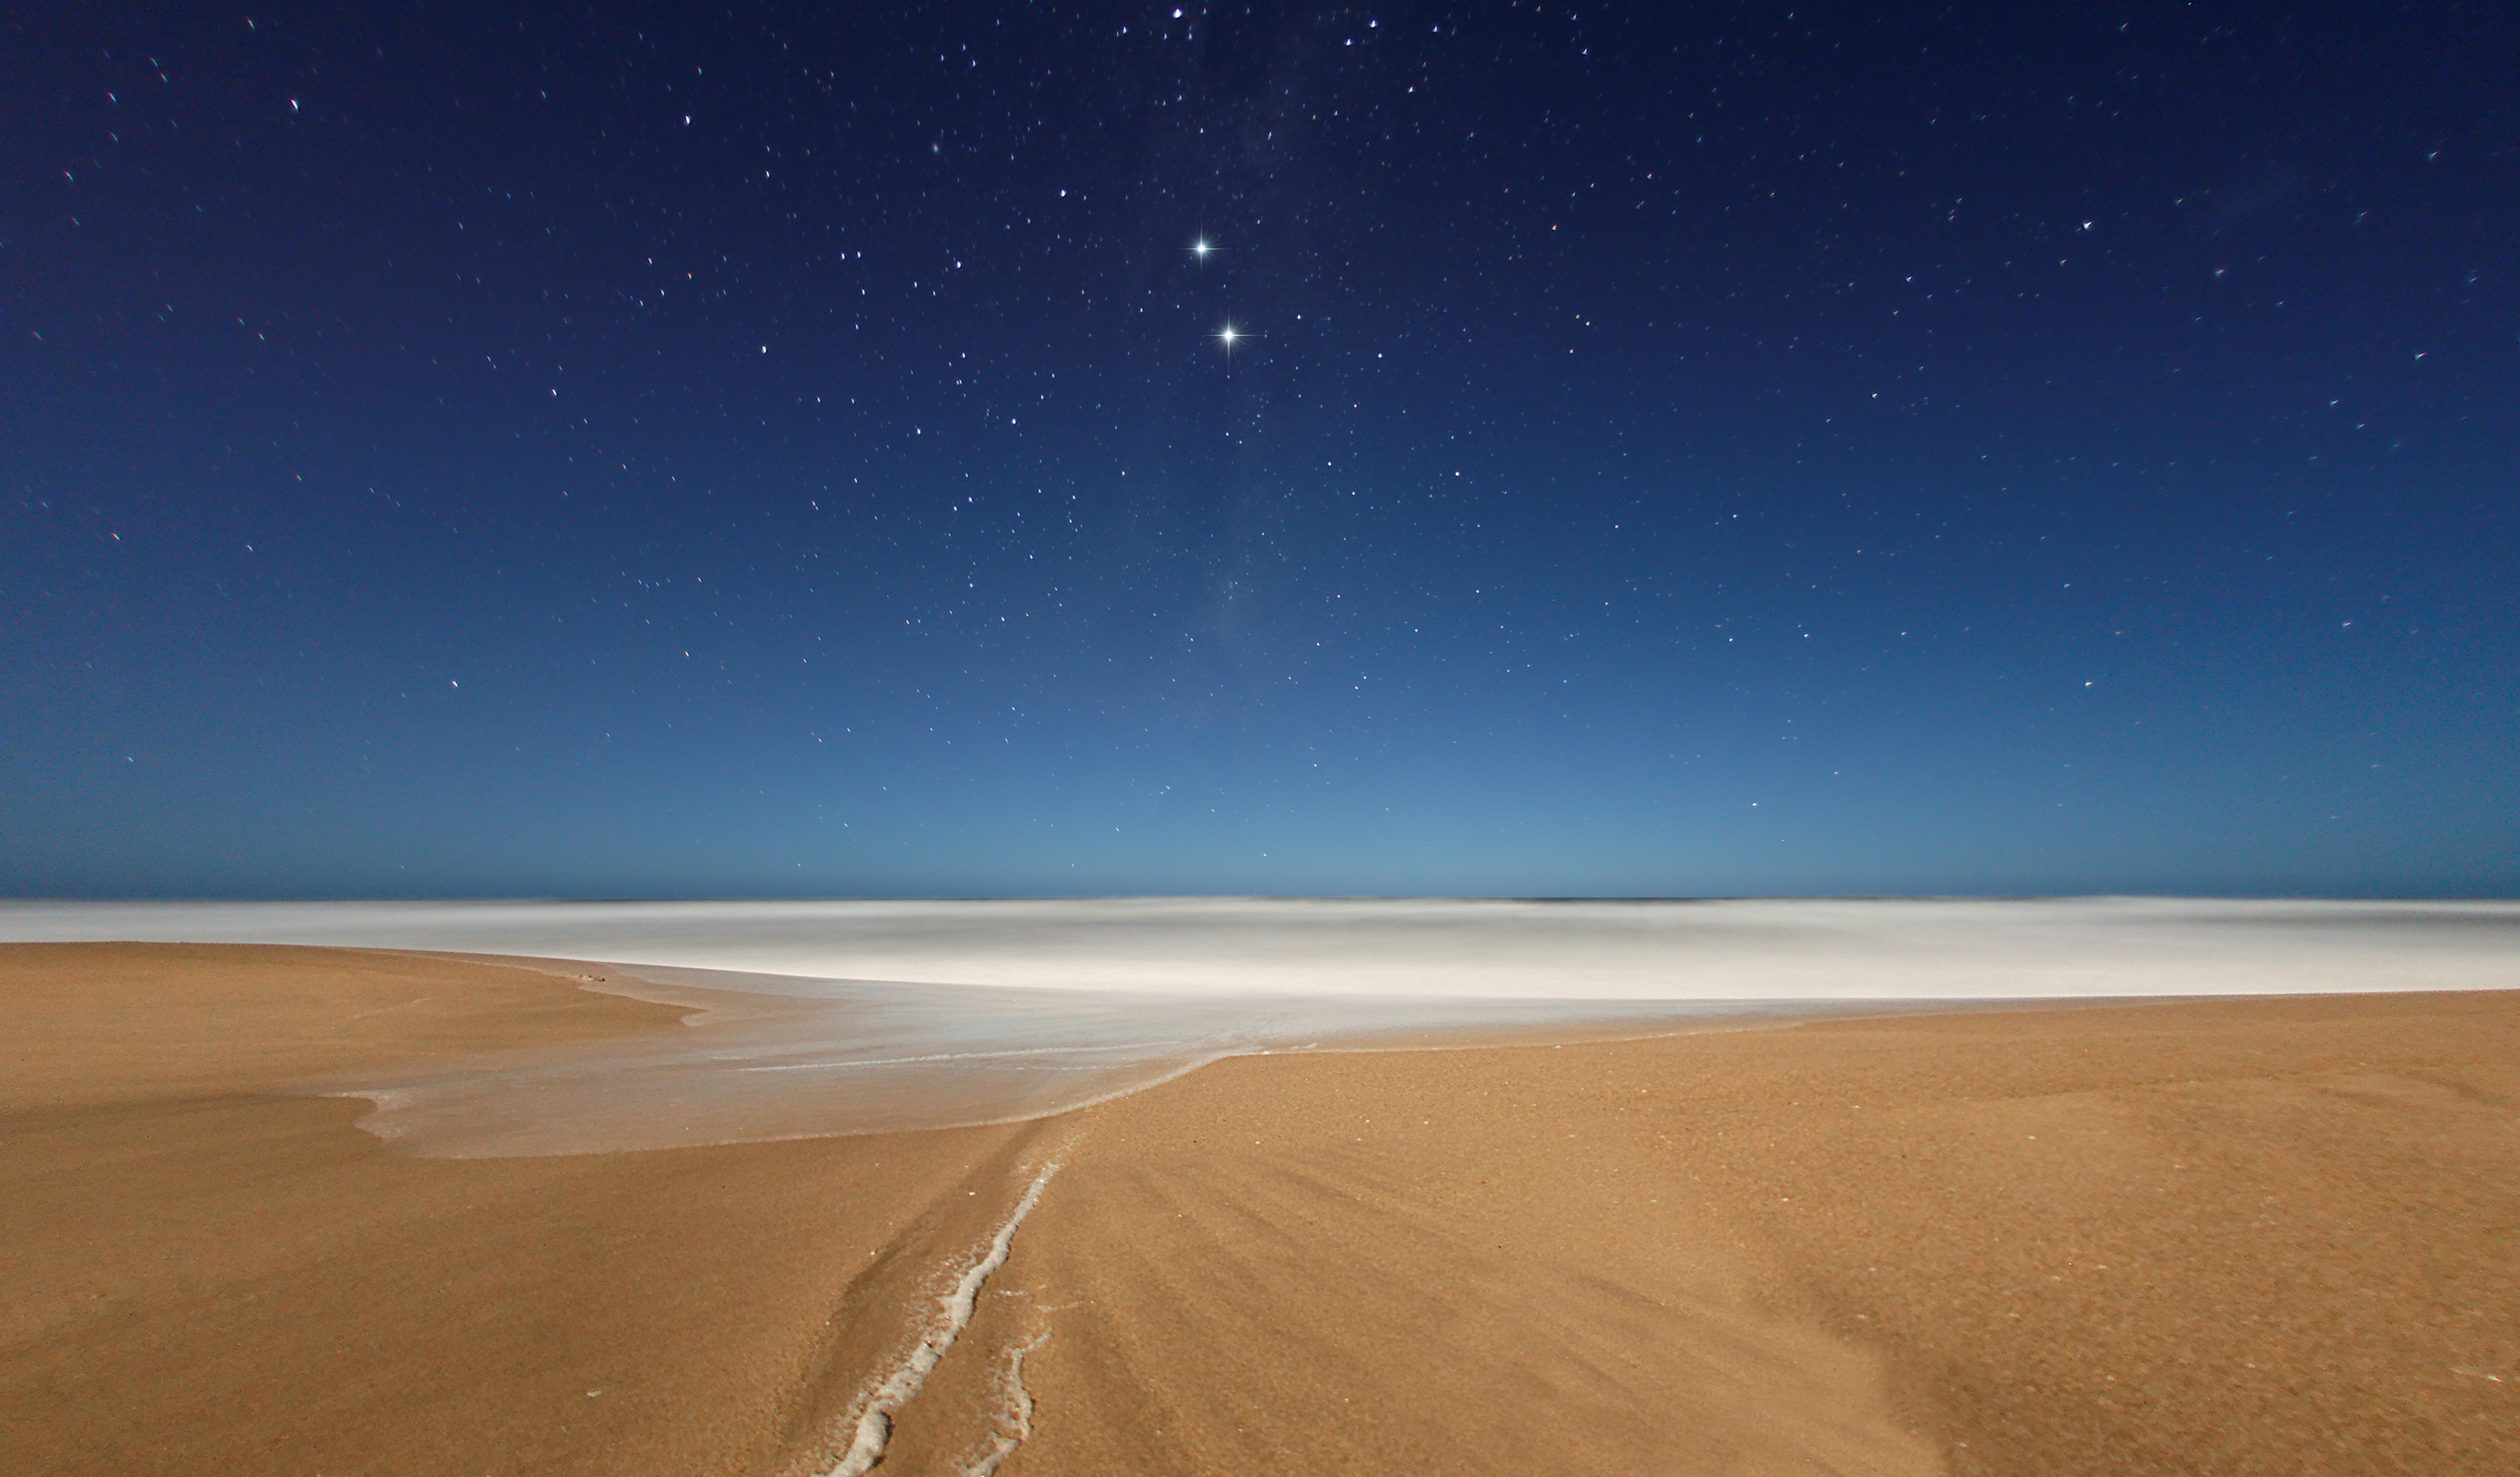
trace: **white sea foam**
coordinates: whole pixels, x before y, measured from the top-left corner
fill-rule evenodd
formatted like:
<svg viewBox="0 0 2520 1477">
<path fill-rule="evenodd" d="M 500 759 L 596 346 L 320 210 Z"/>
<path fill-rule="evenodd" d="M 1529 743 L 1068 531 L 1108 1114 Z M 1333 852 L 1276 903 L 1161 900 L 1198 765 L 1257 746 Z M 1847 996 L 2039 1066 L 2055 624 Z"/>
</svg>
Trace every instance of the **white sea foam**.
<svg viewBox="0 0 2520 1477">
<path fill-rule="evenodd" d="M 938 1316 L 906 1359 L 868 1396 L 852 1431 L 851 1444 L 828 1477 L 862 1477 L 881 1461 L 890 1436 L 894 1415 L 918 1395 L 924 1382 L 974 1317 L 979 1289 L 1009 1259 L 1015 1231 L 1035 1207 L 1060 1165 L 1053 1161 L 1041 1171 L 983 1252 L 965 1272 L 949 1294 L 939 1300 Z"/>
<path fill-rule="evenodd" d="M 991 1431 L 987 1449 L 971 1460 L 966 1470 L 966 1477 L 992 1477 L 1010 1456 L 1031 1438 L 1035 1402 L 1023 1380 L 1023 1363 L 1051 1337 L 1046 1329 L 1027 1342 L 1010 1348 L 1000 1391 L 1003 1408 L 995 1430 Z"/>
</svg>

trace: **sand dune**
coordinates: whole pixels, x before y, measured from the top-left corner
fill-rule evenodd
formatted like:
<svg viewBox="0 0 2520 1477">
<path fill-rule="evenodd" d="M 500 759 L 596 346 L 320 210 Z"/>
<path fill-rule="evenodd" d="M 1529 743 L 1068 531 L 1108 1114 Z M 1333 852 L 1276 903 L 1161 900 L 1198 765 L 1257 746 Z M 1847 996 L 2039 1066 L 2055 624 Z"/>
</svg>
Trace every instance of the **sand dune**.
<svg viewBox="0 0 2520 1477">
<path fill-rule="evenodd" d="M 681 1149 L 459 1161 L 416 1158 L 355 1129 L 360 1103 L 295 1096 L 313 1083 L 523 1043 L 679 1031 L 678 1013 L 522 969 L 329 951 L 87 946 L 0 948 L 0 995 L 15 1028 L 0 1084 L 0 1468 L 13 1472 L 832 1472 L 889 1378 L 916 1362 L 968 1285 L 969 1318 L 885 1419 L 883 1472 L 1600 1471 L 1671 1472 L 2488 1471 L 2520 1467 L 2520 998 L 2508 992 L 2274 999 L 1860 1020 L 1647 1041 L 1229 1058 L 1142 1093 L 1031 1124 Z"/>
</svg>

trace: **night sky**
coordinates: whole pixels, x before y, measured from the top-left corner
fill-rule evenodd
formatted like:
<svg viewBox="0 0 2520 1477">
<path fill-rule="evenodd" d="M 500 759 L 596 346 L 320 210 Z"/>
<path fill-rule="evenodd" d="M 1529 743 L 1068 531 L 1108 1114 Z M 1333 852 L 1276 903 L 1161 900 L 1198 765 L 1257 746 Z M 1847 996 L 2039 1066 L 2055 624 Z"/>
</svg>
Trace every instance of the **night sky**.
<svg viewBox="0 0 2520 1477">
<path fill-rule="evenodd" d="M 2509 894 L 2520 890 L 2520 20 L 2508 5 L 1692 7 L 1469 5 L 407 6 L 19 6 L 0 35 L 0 894 L 134 896 L 2079 893 Z"/>
</svg>

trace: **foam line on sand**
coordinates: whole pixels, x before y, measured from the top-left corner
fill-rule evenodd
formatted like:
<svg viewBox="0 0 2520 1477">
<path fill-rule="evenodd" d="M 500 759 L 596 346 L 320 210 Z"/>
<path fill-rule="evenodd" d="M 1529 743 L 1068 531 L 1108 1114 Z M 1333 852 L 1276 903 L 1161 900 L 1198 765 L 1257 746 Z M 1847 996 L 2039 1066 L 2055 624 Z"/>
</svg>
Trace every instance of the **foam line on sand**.
<svg viewBox="0 0 2520 1477">
<path fill-rule="evenodd" d="M 1005 1404 L 1002 1428 L 992 1433 L 989 1448 L 967 1467 L 967 1477 L 993 1477 L 1006 1460 L 1031 1437 L 1035 1402 L 1023 1381 L 1023 1361 L 1050 1338 L 1047 1329 L 1010 1351 L 1001 1390 Z"/>
<path fill-rule="evenodd" d="M 1016 1229 L 1035 1207 L 1060 1165 L 1054 1160 L 1041 1171 L 990 1242 L 987 1251 L 966 1271 L 953 1291 L 940 1301 L 940 1315 L 936 1323 L 899 1366 L 875 1390 L 858 1419 L 849 1448 L 827 1477 L 863 1477 L 881 1460 L 890 1438 L 893 1415 L 915 1399 L 924 1382 L 974 1316 L 978 1294 L 986 1280 L 1007 1262 Z"/>
</svg>

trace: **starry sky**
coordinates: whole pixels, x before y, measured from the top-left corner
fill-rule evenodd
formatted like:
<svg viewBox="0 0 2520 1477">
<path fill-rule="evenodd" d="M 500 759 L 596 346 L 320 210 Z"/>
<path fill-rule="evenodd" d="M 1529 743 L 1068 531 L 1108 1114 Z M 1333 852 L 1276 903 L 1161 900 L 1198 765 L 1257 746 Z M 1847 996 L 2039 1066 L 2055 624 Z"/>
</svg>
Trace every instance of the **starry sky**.
<svg viewBox="0 0 2520 1477">
<path fill-rule="evenodd" d="M 374 5 L 21 6 L 0 28 L 0 893 L 54 896 L 1665 895 L 2142 892 L 2504 896 L 2519 890 L 2520 20 L 2504 5 L 1728 6 L 1525 4 Z"/>
</svg>

